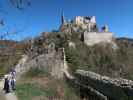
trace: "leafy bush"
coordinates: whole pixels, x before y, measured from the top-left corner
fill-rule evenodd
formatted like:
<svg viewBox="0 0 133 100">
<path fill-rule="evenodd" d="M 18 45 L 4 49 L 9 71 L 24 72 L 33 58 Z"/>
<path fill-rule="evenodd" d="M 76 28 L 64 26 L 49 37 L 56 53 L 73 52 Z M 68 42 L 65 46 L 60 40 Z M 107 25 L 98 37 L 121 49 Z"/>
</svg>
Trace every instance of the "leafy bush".
<svg viewBox="0 0 133 100">
<path fill-rule="evenodd" d="M 55 46 L 56 49 L 61 48 L 67 45 L 67 40 L 71 39 L 70 38 L 70 36 L 68 34 L 64 33 L 50 33 L 48 39 L 49 43 L 51 43 L 51 42 L 55 43 L 56 48 Z"/>
</svg>

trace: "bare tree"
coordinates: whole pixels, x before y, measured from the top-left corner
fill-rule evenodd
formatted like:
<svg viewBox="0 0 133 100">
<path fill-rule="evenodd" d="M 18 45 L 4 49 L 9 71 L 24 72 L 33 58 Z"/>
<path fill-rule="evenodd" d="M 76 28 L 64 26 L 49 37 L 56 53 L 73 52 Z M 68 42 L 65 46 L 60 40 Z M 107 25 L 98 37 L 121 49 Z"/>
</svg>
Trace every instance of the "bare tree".
<svg viewBox="0 0 133 100">
<path fill-rule="evenodd" d="M 10 3 L 15 7 L 20 10 L 24 9 L 26 6 L 31 6 L 31 2 L 28 0 L 10 0 Z"/>
<path fill-rule="evenodd" d="M 31 2 L 28 0 L 8 0 L 6 1 L 8 6 L 8 3 L 9 3 L 14 7 L 19 10 L 23 10 L 27 7 L 31 6 Z M 0 33 L 0 40 L 6 39 L 7 36 L 17 34 L 23 31 L 24 30 L 19 30 L 15 29 L 14 31 L 7 31 Z M 1 18 L 0 19 L 0 28 L 4 27 L 8 27 L 6 25 L 5 19 Z M 9 13 L 3 10 L 5 9 L 0 8 L 0 14 L 3 15 L 1 14 L 6 14 Z M 10 2 L 8 2 L 8 1 L 9 1 Z M 1 16 L 0 15 L 0 17 L 1 17 Z"/>
</svg>

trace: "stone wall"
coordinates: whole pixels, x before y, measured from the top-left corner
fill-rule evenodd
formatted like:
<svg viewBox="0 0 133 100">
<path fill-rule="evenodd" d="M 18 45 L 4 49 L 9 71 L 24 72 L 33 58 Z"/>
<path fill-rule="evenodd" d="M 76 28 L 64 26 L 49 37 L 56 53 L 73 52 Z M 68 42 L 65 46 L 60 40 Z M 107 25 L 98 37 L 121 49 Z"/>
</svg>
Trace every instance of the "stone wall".
<svg viewBox="0 0 133 100">
<path fill-rule="evenodd" d="M 77 70 L 75 76 L 76 74 L 76 79 L 80 84 L 91 87 L 95 89 L 104 95 L 108 97 L 109 100 L 133 100 L 133 81 L 120 78 L 119 79 L 107 77 L 108 76 L 102 76 L 96 73 L 89 71 Z"/>
<path fill-rule="evenodd" d="M 84 32 L 84 42 L 89 46 L 91 46 L 95 44 L 102 43 L 100 42 L 107 43 L 113 43 L 113 37 L 114 39 L 113 33 L 109 32 Z"/>
<path fill-rule="evenodd" d="M 27 55 L 22 58 L 16 66 L 16 68 L 17 72 L 21 75 L 27 71 L 31 68 L 38 68 L 47 72 L 52 76 L 55 78 L 60 79 L 62 79 L 64 76 L 64 57 L 62 48 L 57 51 L 53 50 L 55 51 L 49 51 L 48 53 L 44 53 L 39 55 L 34 56 L 34 57 Z"/>
</svg>

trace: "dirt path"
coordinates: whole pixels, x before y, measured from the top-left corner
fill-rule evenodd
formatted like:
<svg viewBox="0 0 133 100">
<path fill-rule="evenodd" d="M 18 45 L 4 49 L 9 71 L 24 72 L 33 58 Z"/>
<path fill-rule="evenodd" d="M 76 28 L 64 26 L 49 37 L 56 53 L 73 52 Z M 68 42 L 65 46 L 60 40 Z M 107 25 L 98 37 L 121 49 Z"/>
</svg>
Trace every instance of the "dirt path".
<svg viewBox="0 0 133 100">
<path fill-rule="evenodd" d="M 1 79 L 0 82 L 0 96 L 3 96 L 2 98 L 0 97 L 0 100 L 18 100 L 18 99 L 14 92 L 13 92 L 6 94 L 4 93 L 3 89 L 4 83 L 4 79 Z M 21 76 L 22 72 L 23 69 L 24 71 L 23 66 L 24 65 L 28 58 L 28 56 L 24 55 L 23 54 L 22 59 L 19 60 L 18 64 L 17 64 L 15 69 L 16 71 L 16 76 L 18 76 L 17 79 Z"/>
<path fill-rule="evenodd" d="M 1 80 L 0 83 L 0 92 L 3 97 L 1 98 L 0 96 L 0 100 L 4 99 L 7 100 L 18 100 L 14 92 L 13 92 L 6 94 L 4 93 L 3 88 L 4 84 L 4 80 Z"/>
<path fill-rule="evenodd" d="M 0 100 L 5 100 L 5 98 L 3 90 L 2 91 L 3 85 L 2 81 L 0 81 Z"/>
</svg>

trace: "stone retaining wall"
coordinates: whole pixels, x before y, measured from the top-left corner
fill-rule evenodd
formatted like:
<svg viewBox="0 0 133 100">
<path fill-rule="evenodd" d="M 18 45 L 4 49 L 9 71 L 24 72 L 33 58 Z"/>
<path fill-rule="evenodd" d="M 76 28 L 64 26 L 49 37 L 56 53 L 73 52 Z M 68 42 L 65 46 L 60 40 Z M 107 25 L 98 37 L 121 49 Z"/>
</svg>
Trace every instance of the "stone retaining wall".
<svg viewBox="0 0 133 100">
<path fill-rule="evenodd" d="M 103 43 L 113 43 L 113 37 L 114 39 L 113 33 L 109 32 L 84 32 L 84 42 L 89 46 L 93 46 L 91 45 L 97 44 L 102 42 Z"/>
<path fill-rule="evenodd" d="M 77 70 L 75 74 L 76 76 L 76 80 L 81 84 L 87 86 L 89 86 L 95 89 L 101 93 L 109 98 L 109 100 L 133 100 L 133 81 L 120 78 L 121 79 L 114 79 L 106 76 L 102 76 L 93 72 L 80 70 Z"/>
</svg>

